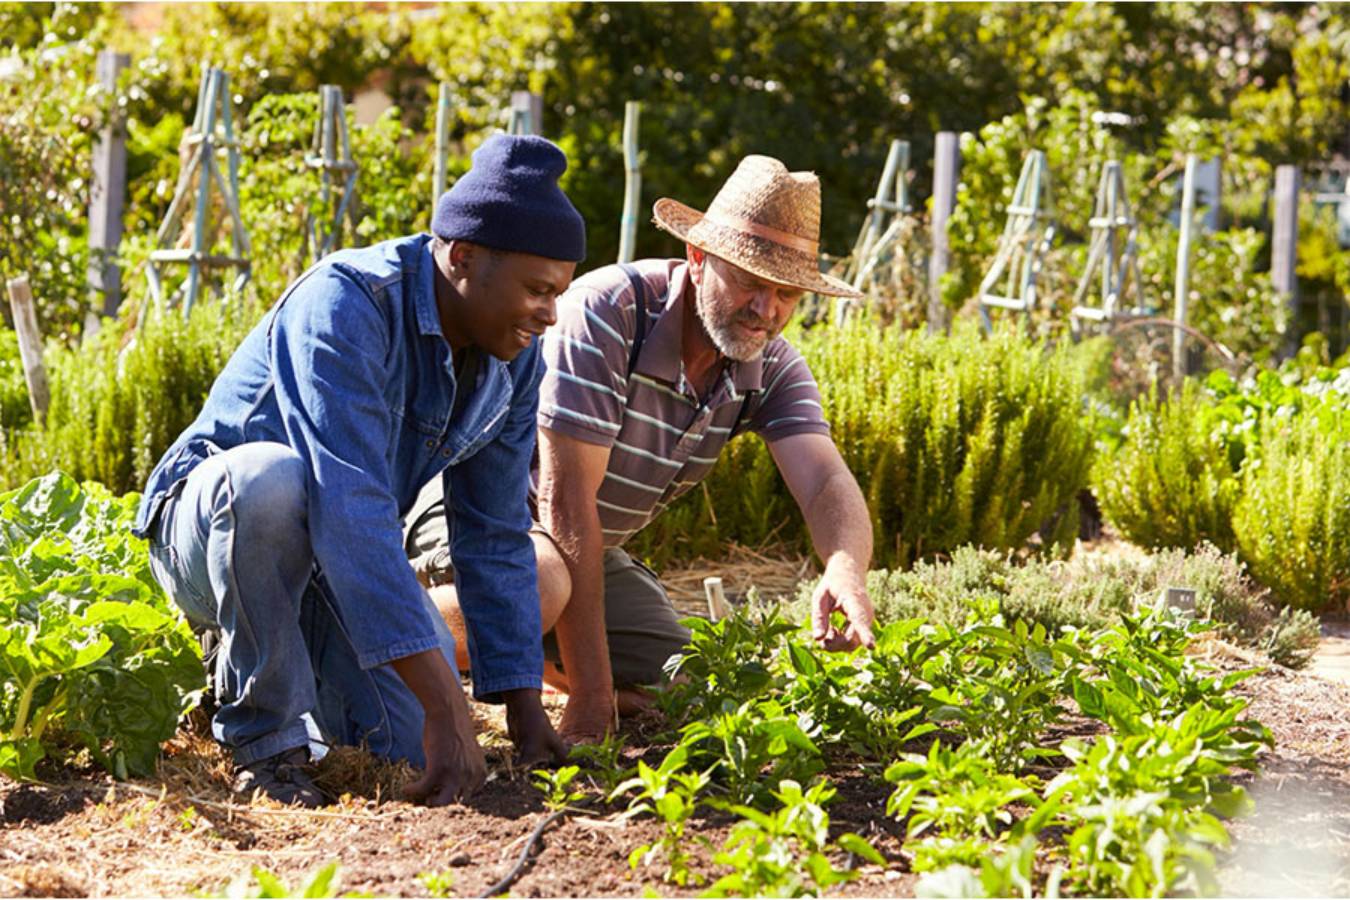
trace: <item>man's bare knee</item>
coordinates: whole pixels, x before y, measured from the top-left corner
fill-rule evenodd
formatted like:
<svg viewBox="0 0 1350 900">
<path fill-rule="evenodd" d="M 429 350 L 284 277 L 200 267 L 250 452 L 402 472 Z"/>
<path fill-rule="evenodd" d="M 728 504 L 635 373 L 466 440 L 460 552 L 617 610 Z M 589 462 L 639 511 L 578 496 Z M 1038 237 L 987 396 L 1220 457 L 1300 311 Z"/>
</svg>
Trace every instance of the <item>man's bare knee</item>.
<svg viewBox="0 0 1350 900">
<path fill-rule="evenodd" d="M 544 633 L 551 631 L 570 599 L 572 584 L 569 568 L 557 546 L 548 535 L 536 531 L 530 534 L 535 547 L 541 608 L 542 629 Z"/>
</svg>

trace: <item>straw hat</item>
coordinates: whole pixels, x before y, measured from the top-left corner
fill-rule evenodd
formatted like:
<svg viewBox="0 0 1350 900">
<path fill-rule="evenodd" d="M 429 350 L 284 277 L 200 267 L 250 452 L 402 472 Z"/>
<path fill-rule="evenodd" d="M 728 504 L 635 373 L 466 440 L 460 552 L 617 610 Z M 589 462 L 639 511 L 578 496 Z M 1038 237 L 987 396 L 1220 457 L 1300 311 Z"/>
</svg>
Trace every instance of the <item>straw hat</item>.
<svg viewBox="0 0 1350 900">
<path fill-rule="evenodd" d="M 685 242 L 764 279 L 824 295 L 851 297 L 863 296 L 846 283 L 819 271 L 820 184 L 813 172 L 790 172 L 781 161 L 767 156 L 753 155 L 745 157 L 712 201 L 706 215 L 670 198 L 660 198 L 653 207 L 655 224 Z"/>
</svg>

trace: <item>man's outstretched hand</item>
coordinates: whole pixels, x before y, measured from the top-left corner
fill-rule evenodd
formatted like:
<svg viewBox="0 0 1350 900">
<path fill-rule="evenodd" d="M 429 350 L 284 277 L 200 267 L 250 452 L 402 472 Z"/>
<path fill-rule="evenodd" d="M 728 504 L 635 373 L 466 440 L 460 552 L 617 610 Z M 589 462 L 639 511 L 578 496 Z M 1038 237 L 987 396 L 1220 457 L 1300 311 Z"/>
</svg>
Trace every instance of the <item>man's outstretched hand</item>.
<svg viewBox="0 0 1350 900">
<path fill-rule="evenodd" d="M 422 776 L 403 789 L 407 799 L 431 806 L 440 806 L 466 799 L 480 787 L 486 777 L 486 766 L 483 752 L 476 739 L 467 701 L 458 681 L 440 650 L 435 649 L 394 660 L 391 665 L 420 702 L 424 711 L 423 744 L 425 767 Z"/>
<path fill-rule="evenodd" d="M 828 565 L 813 595 L 812 602 L 813 637 L 826 649 L 832 651 L 849 650 L 860 646 L 873 647 L 875 643 L 872 628 L 875 616 L 872 603 L 866 591 L 863 575 L 851 564 L 835 556 Z M 832 620 L 832 615 L 836 610 L 841 611 L 848 624 L 841 630 Z"/>
<path fill-rule="evenodd" d="M 568 754 L 568 745 L 554 729 L 542 705 L 540 689 L 519 689 L 503 693 L 506 706 L 508 733 L 517 750 L 515 763 L 518 767 L 527 768 L 564 762 Z"/>
</svg>

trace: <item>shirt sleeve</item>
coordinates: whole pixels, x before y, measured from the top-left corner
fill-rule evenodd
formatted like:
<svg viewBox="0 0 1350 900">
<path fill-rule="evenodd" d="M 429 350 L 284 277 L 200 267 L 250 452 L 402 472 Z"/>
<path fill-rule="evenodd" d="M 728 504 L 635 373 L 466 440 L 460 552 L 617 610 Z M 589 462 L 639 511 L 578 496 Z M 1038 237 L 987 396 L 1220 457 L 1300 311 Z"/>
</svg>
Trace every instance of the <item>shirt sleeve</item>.
<svg viewBox="0 0 1350 900">
<path fill-rule="evenodd" d="M 748 426 L 768 443 L 797 434 L 813 433 L 830 435 L 830 426 L 825 419 L 818 385 L 805 359 L 785 340 L 777 339 L 765 351 L 764 390 L 752 403 Z"/>
<path fill-rule="evenodd" d="M 543 661 L 540 612 L 535 551 L 529 533 L 532 523 L 527 502 L 530 467 L 534 450 L 540 381 L 544 370 L 537 340 L 512 362 L 513 393 L 506 423 L 499 435 L 467 459 L 451 467 L 445 475 L 447 509 L 451 511 L 451 551 L 460 606 L 466 619 L 475 698 L 492 702 L 505 690 L 542 688 Z"/>
<path fill-rule="evenodd" d="M 388 452 L 394 425 L 384 394 L 391 337 L 385 318 L 364 283 L 331 265 L 314 271 L 295 288 L 276 313 L 268 343 L 277 402 L 289 443 L 307 467 L 308 523 L 315 557 L 328 582 L 361 667 L 366 669 L 440 646 L 419 585 L 404 554 L 398 505 L 393 493 Z"/>
<path fill-rule="evenodd" d="M 623 412 L 626 404 L 628 356 L 635 331 L 634 309 L 621 309 L 621 301 L 590 287 L 577 287 L 567 291 L 558 303 L 558 321 L 543 336 L 543 352 L 546 369 L 540 391 L 538 424 L 588 443 L 611 447 L 621 430 Z"/>
</svg>

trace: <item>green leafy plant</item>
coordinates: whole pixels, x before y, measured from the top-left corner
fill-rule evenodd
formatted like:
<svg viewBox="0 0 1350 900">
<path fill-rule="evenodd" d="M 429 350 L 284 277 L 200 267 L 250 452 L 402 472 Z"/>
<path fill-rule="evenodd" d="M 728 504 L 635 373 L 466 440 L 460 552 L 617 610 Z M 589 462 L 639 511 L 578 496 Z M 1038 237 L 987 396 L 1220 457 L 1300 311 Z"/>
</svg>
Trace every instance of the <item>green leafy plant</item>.
<svg viewBox="0 0 1350 900">
<path fill-rule="evenodd" d="M 858 877 L 852 869 L 836 869 L 828 853 L 844 851 L 881 866 L 886 861 L 865 839 L 851 832 L 829 840 L 829 818 L 823 807 L 836 795 L 836 788 L 821 780 L 804 791 L 798 782 L 785 778 L 772 793 L 780 807 L 767 813 L 747 806 L 718 803 L 719 807 L 740 816 L 721 850 L 713 857 L 716 864 L 731 867 L 731 871 L 714 882 L 704 894 L 711 897 L 745 896 L 774 897 L 817 896 L 829 887 Z"/>
<path fill-rule="evenodd" d="M 419 874 L 419 880 L 427 890 L 429 895 L 434 898 L 448 898 L 453 896 L 453 888 L 455 877 L 453 871 L 448 870 L 437 873 L 427 872 Z"/>
<path fill-rule="evenodd" d="M 1114 452 L 1101 456 L 1094 470 L 1094 491 L 1106 519 L 1132 541 L 1150 548 L 1176 547 L 1191 548 L 1205 540 L 1225 551 L 1233 550 L 1232 514 L 1241 489 L 1224 435 L 1212 428 L 1211 401 L 1195 382 L 1186 382 L 1181 392 L 1161 403 L 1155 392 L 1138 400 L 1131 406 L 1124 443 Z"/>
<path fill-rule="evenodd" d="M 746 701 L 738 707 L 728 707 L 706 719 L 689 723 L 681 731 L 680 744 L 689 748 L 691 765 L 707 765 L 718 781 L 737 802 L 748 802 L 761 794 L 765 783 L 808 778 L 822 768 L 821 752 L 812 739 L 813 725 L 789 714 L 777 700 Z"/>
<path fill-rule="evenodd" d="M 632 793 L 625 815 L 654 814 L 664 823 L 663 835 L 658 841 L 635 848 L 629 855 L 630 869 L 649 864 L 659 857 L 664 858 L 666 866 L 662 876 L 665 881 L 683 886 L 703 883 L 704 877 L 690 868 L 691 855 L 686 848 L 686 829 L 699 804 L 699 795 L 709 784 L 709 773 L 688 771 L 689 753 L 687 746 L 680 745 L 670 751 L 655 770 L 639 760 L 636 776 L 617 786 L 610 796 L 611 800 Z M 692 835 L 694 841 L 707 843 L 701 835 Z"/>
<path fill-rule="evenodd" d="M 262 867 L 253 866 L 248 874 L 242 875 L 229 884 L 223 896 L 236 900 L 247 898 L 309 898 L 364 897 L 369 895 L 357 893 L 338 893 L 339 865 L 336 860 L 315 870 L 292 889 L 283 878 Z"/>
<path fill-rule="evenodd" d="M 0 693 L 0 771 L 18 778 L 33 778 L 35 764 L 45 756 L 61 757 L 81 746 L 118 778 L 151 773 L 162 742 L 172 735 L 182 714 L 195 704 L 204 680 L 198 645 L 153 579 L 144 543 L 128 532 L 139 497 L 117 498 L 95 485 L 82 487 L 58 472 L 0 497 L 0 671 L 5 677 Z"/>
<path fill-rule="evenodd" d="M 1000 829 L 1012 823 L 1011 804 L 1034 799 L 1035 791 L 1016 776 L 1001 773 L 985 742 L 970 741 L 953 748 L 935 740 L 926 755 L 905 754 L 885 771 L 885 781 L 898 785 L 887 801 L 887 814 L 902 820 L 908 817 L 907 836 L 918 837 L 931 830 L 940 837 L 958 838 L 976 836 L 994 838 Z M 976 847 L 976 861 L 982 851 Z"/>
<path fill-rule="evenodd" d="M 554 811 L 566 809 L 587 798 L 585 792 L 574 790 L 570 785 L 580 771 L 580 767 L 576 765 L 567 765 L 554 770 L 537 769 L 531 773 L 535 776 L 534 785 L 545 795 L 544 802 L 547 808 Z"/>
<path fill-rule="evenodd" d="M 1285 422 L 1271 419 L 1262 427 L 1260 456 L 1243 469 L 1243 497 L 1236 510 L 1234 524 L 1240 552 L 1255 577 L 1271 588 L 1279 600 L 1290 606 L 1315 612 L 1350 609 L 1350 424 L 1350 405 L 1326 404 Z"/>
</svg>

